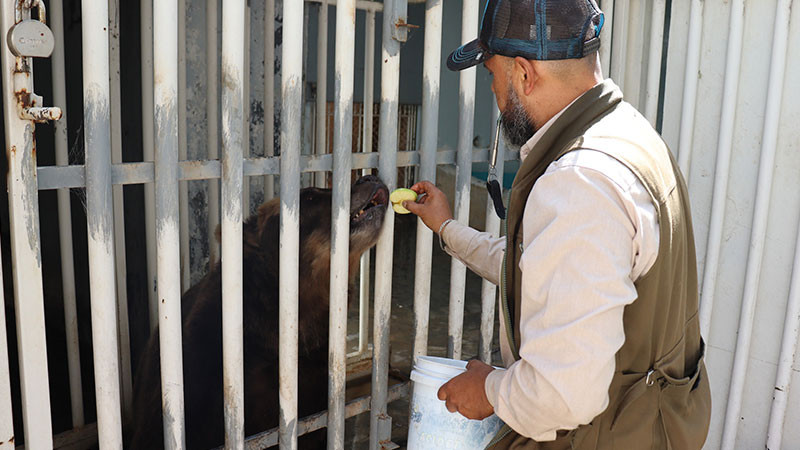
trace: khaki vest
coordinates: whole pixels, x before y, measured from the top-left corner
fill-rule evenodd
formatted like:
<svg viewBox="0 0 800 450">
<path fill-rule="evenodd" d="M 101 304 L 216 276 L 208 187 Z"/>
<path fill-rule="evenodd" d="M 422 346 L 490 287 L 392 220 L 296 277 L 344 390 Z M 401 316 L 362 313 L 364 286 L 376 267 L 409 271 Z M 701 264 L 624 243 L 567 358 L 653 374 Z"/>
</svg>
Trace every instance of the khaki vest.
<svg viewBox="0 0 800 450">
<path fill-rule="evenodd" d="M 616 368 L 609 390 L 609 406 L 589 424 L 570 431 L 562 430 L 555 441 L 537 442 L 521 436 L 505 426 L 489 447 L 493 449 L 700 449 L 705 441 L 710 419 L 710 390 L 703 360 L 704 346 L 699 329 L 696 260 L 688 193 L 685 184 L 667 146 L 653 128 L 633 107 L 622 100 L 622 94 L 612 81 L 606 80 L 577 99 L 553 124 L 523 162 L 513 182 L 508 214 L 506 257 L 504 268 L 502 312 L 510 343 L 515 358 L 519 360 L 520 325 L 520 262 L 522 238 L 522 215 L 526 201 L 535 182 L 550 164 L 568 152 L 577 149 L 593 149 L 613 157 L 628 167 L 644 185 L 653 200 L 659 221 L 660 243 L 657 258 L 652 268 L 634 283 L 639 297 L 624 310 L 625 343 L 616 354 Z"/>
</svg>

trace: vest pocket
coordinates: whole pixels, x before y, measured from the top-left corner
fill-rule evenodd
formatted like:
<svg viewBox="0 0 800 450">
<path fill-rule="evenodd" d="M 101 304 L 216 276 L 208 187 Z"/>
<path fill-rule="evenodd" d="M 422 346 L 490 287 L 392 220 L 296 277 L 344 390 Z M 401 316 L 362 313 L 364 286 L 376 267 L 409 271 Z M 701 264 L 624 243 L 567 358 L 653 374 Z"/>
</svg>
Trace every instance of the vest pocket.
<svg viewBox="0 0 800 450">
<path fill-rule="evenodd" d="M 696 371 L 691 376 L 680 379 L 675 379 L 668 376 L 664 376 L 665 382 L 662 388 L 659 409 L 666 434 L 668 448 L 686 450 L 700 449 L 704 444 L 707 434 L 710 421 L 711 402 L 708 378 L 703 359 L 698 362 Z"/>
</svg>

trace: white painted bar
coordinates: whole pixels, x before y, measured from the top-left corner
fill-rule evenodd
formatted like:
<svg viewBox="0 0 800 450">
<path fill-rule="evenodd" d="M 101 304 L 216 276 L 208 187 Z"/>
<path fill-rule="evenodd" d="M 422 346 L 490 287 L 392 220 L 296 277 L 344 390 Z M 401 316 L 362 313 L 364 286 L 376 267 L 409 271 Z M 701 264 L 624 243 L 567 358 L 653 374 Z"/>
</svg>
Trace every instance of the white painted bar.
<svg viewBox="0 0 800 450">
<path fill-rule="evenodd" d="M 709 336 L 719 264 L 719 256 L 723 238 L 722 233 L 729 176 L 730 161 L 733 144 L 733 137 L 740 69 L 743 33 L 744 9 L 743 0 L 734 0 L 731 4 L 731 8 L 725 76 L 716 163 L 710 222 L 700 301 L 700 326 L 702 336 Z"/>
<path fill-rule="evenodd" d="M 439 113 L 443 0 L 428 0 L 426 4 L 425 27 L 425 49 L 423 59 L 422 127 L 420 153 L 419 179 L 436 183 L 436 154 L 438 143 L 438 119 Z M 417 222 L 416 258 L 414 280 L 414 335 L 413 358 L 427 354 L 431 282 L 433 233 L 418 217 Z"/>
<path fill-rule="evenodd" d="M 113 231 L 113 204 L 111 174 L 111 160 L 109 60 L 108 11 L 108 0 L 84 0 L 82 4 L 84 131 L 84 138 L 86 153 L 86 204 L 87 210 L 91 312 L 94 366 L 96 389 L 99 444 L 101 448 L 118 448 L 122 441 L 117 331 L 117 310 L 114 278 L 115 274 Z"/>
<path fill-rule="evenodd" d="M 327 433 L 328 449 L 342 450 L 344 446 L 345 428 L 345 393 L 347 317 L 350 217 L 351 169 L 355 42 L 355 0 L 340 0 L 336 8 L 335 94 L 336 108 L 334 118 L 333 178 L 332 203 L 332 234 L 331 251 L 329 336 L 328 421 Z M 326 10 L 327 5 L 323 3 L 321 7 Z"/>
<path fill-rule="evenodd" d="M 180 0 L 154 2 L 154 36 L 159 36 L 159 43 L 154 49 L 155 155 L 155 206 L 156 220 L 159 332 L 163 426 L 165 448 L 171 450 L 185 448 L 181 313 L 181 285 L 179 211 L 178 158 L 179 148 L 179 53 L 178 42 L 180 27 L 175 27 L 174 19 L 180 12 L 178 6 Z"/>
<path fill-rule="evenodd" d="M 219 157 L 219 146 L 221 142 L 219 134 L 219 66 L 218 43 L 219 20 L 218 9 L 218 0 L 206 0 L 206 57 L 207 79 L 207 101 L 206 105 L 207 125 L 207 159 L 216 161 Z M 216 230 L 220 223 L 219 198 L 219 181 L 211 180 L 208 186 L 209 204 L 208 220 L 209 268 L 218 261 L 220 244 L 215 237 Z"/>
<path fill-rule="evenodd" d="M 11 394 L 11 388 L 7 339 L 5 308 L 0 308 L 0 450 L 14 450 L 15 446 Z M 4 297 L 3 280 L 2 271 L 0 271 L 0 296 Z M 2 265 L 2 261 L 0 261 L 0 266 Z"/>
<path fill-rule="evenodd" d="M 132 376 L 130 354 L 130 338 L 128 314 L 127 285 L 127 271 L 126 254 L 123 186 L 117 185 L 112 187 L 113 205 L 116 275 L 118 330 L 120 377 L 122 393 L 122 405 L 124 416 L 128 417 L 132 411 Z M 109 41 L 111 113 L 111 159 L 112 165 L 122 163 L 122 141 L 120 63 L 120 37 L 119 14 L 119 0 L 108 0 L 109 12 Z"/>
<path fill-rule="evenodd" d="M 178 52 L 177 56 L 178 60 L 177 112 L 178 124 L 178 160 L 183 161 L 188 159 L 187 117 L 186 68 L 186 0 L 178 0 L 177 13 Z M 189 208 L 188 185 L 187 181 L 180 181 L 179 186 L 179 204 L 180 256 L 180 272 L 181 294 L 191 287 L 191 272 L 190 255 Z"/>
<path fill-rule="evenodd" d="M 376 247 L 374 315 L 373 328 L 373 367 L 371 387 L 370 436 L 370 449 L 378 448 L 379 442 L 390 439 L 389 435 L 391 419 L 387 414 L 387 391 L 391 305 L 394 222 L 394 214 L 392 210 L 387 210 L 384 225 Z M 405 15 L 406 0 L 386 0 L 384 4 L 385 10 L 383 14 L 381 72 L 381 98 L 379 130 L 379 173 L 390 192 L 397 187 L 397 137 L 400 61 L 401 43 L 393 38 L 393 29 L 397 14 Z"/>
<path fill-rule="evenodd" d="M 498 286 L 483 278 L 482 283 L 482 299 L 479 348 L 479 357 L 484 363 L 491 364 L 493 331 Z M 485 218 L 485 231 L 495 237 L 499 237 L 501 221 L 494 208 L 492 198 L 487 195 Z M 498 139 L 497 163 L 495 168 L 497 178 L 502 190 L 504 173 L 505 151 L 505 142 L 502 136 L 493 135 L 493 140 Z M 493 124 L 497 121 L 500 115 L 496 100 L 493 104 Z"/>
<path fill-rule="evenodd" d="M 59 234 L 62 274 L 62 293 L 64 300 L 64 305 L 67 357 L 69 374 L 72 426 L 76 428 L 84 425 L 84 409 L 82 395 L 82 382 L 80 364 L 80 356 L 72 237 L 72 227 L 69 189 L 59 189 L 58 194 Z M 63 7 L 62 0 L 52 0 L 50 4 L 50 25 L 56 38 L 54 51 L 51 56 L 53 79 L 53 104 L 66 106 L 66 89 L 64 43 Z M 62 118 L 54 123 L 55 156 L 57 165 L 66 167 L 69 163 L 68 155 L 67 118 L 65 110 Z M 0 364 L 4 361 L 0 357 Z"/>
<path fill-rule="evenodd" d="M 384 9 L 384 4 L 380 2 L 371 0 L 356 0 L 356 9 L 363 10 L 370 12 L 382 12 Z M 338 2 L 335 0 L 305 0 L 306 2 L 313 3 L 317 3 L 326 2 L 330 6 L 335 6 Z M 415 3 L 419 3 L 422 1 L 418 1 Z M 414 3 L 413 1 L 409 3 Z"/>
<path fill-rule="evenodd" d="M 221 249 L 223 304 L 223 382 L 224 402 L 225 444 L 227 448 L 242 448 L 244 440 L 243 346 L 243 322 L 242 221 L 243 149 L 246 144 L 243 134 L 243 122 L 246 105 L 244 86 L 245 57 L 244 53 L 245 25 L 245 0 L 227 0 L 222 5 L 222 157 L 221 203 L 222 207 L 221 228 Z"/>
<path fill-rule="evenodd" d="M 153 77 L 153 2 L 146 0 L 140 3 L 141 58 L 142 96 L 142 113 L 143 161 L 154 161 L 154 132 Z M 158 325 L 158 307 L 156 287 L 155 207 L 154 203 L 155 197 L 154 187 L 152 183 L 146 183 L 144 187 L 146 252 L 147 256 L 147 288 L 149 299 L 149 314 L 151 330 Z"/>
<path fill-rule="evenodd" d="M 614 9 L 614 0 L 603 0 L 600 5 L 604 15 L 604 23 L 601 32 L 600 49 L 599 49 L 601 65 L 605 77 L 608 77 L 611 63 L 611 53 L 613 33 Z"/>
<path fill-rule="evenodd" d="M 454 214 L 456 220 L 468 226 L 469 220 L 471 175 L 472 142 L 473 140 L 475 100 L 476 69 L 473 67 L 459 72 L 459 129 L 455 187 Z M 451 269 L 450 296 L 448 323 L 448 335 L 447 356 L 456 359 L 460 359 L 463 333 L 464 303 L 466 272 L 466 266 L 455 258 L 451 258 Z M 473 40 L 478 34 L 478 0 L 464 0 L 462 4 L 462 44 Z"/>
<path fill-rule="evenodd" d="M 661 72 L 662 52 L 664 32 L 664 24 L 666 9 L 666 0 L 653 0 L 651 5 L 650 36 L 648 59 L 644 115 L 654 127 L 657 122 L 659 90 L 661 78 Z"/>
<path fill-rule="evenodd" d="M 326 0 L 321 0 L 318 9 L 317 54 L 317 71 L 316 75 L 317 79 L 315 111 L 316 122 L 315 127 L 316 134 L 315 151 L 316 154 L 323 154 L 327 153 L 327 76 L 328 26 L 328 19 L 329 9 Z M 325 187 L 325 181 L 326 173 L 318 173 L 314 175 L 314 185 L 321 188 Z M 338 23 L 338 12 L 339 8 L 337 6 L 337 33 L 339 28 Z"/>
<path fill-rule="evenodd" d="M 264 102 L 264 153 L 266 157 L 274 156 L 274 101 L 275 79 L 275 0 L 266 0 L 265 7 L 264 42 L 265 79 Z M 264 199 L 268 200 L 274 197 L 274 178 L 271 174 L 264 176 Z"/>
<path fill-rule="evenodd" d="M 282 86 L 280 186 L 281 200 L 280 227 L 280 244 L 279 357 L 279 396 L 280 402 L 279 441 L 281 450 L 297 450 L 298 416 L 297 399 L 298 325 L 299 215 L 301 111 L 302 103 L 302 54 L 303 2 L 283 2 Z"/>
<path fill-rule="evenodd" d="M 792 278 L 786 310 L 785 320 L 772 403 L 767 435 L 767 449 L 780 449 L 785 426 L 785 418 L 789 401 L 789 391 L 792 379 L 792 368 L 797 353 L 798 337 L 800 333 L 800 228 L 799 226 L 796 244 Z"/>
<path fill-rule="evenodd" d="M 692 0 L 691 3 L 687 51 L 681 111 L 678 151 L 678 157 L 679 167 L 688 185 L 690 175 L 690 166 L 697 100 L 697 89 L 700 76 L 699 72 L 700 54 L 702 33 L 704 0 Z"/>
<path fill-rule="evenodd" d="M 781 0 L 776 10 L 769 77 L 758 179 L 741 311 L 733 368 L 722 438 L 722 448 L 733 448 L 736 443 L 736 438 L 739 425 L 747 367 L 749 362 L 759 283 L 763 260 L 775 163 L 784 80 L 789 32 L 789 24 L 791 0 Z M 739 10 L 733 9 L 732 14 Z"/>
<path fill-rule="evenodd" d="M 628 26 L 628 13 L 630 4 L 630 0 L 614 0 L 613 29 L 613 38 L 611 44 L 611 64 L 609 72 L 610 76 L 617 85 L 624 91 L 626 65 Z"/>
</svg>

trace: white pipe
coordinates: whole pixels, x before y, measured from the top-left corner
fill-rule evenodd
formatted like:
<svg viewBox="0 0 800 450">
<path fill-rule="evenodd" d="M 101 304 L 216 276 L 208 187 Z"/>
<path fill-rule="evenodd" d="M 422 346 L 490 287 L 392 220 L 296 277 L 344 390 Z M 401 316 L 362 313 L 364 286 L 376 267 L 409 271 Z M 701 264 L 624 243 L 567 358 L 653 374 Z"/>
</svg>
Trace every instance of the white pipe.
<svg viewBox="0 0 800 450">
<path fill-rule="evenodd" d="M 687 57 L 684 76 L 684 85 L 681 112 L 678 152 L 679 167 L 688 185 L 690 175 L 690 164 L 697 98 L 697 90 L 699 79 L 699 65 L 702 34 L 704 0 L 692 0 L 691 3 L 687 52 Z"/>
<path fill-rule="evenodd" d="M 265 7 L 264 42 L 265 79 L 264 102 L 264 109 L 265 113 L 264 120 L 264 146 L 265 156 L 269 157 L 274 156 L 274 121 L 275 61 L 275 0 L 266 0 Z M 274 178 L 271 174 L 264 176 L 264 199 L 267 200 L 274 198 Z"/>
<path fill-rule="evenodd" d="M 124 201 L 122 185 L 114 185 L 112 189 L 113 201 L 116 276 L 120 376 L 122 394 L 122 405 L 125 418 L 129 417 L 132 411 L 132 378 L 130 354 L 130 347 L 127 292 L 127 272 L 125 238 Z M 112 164 L 122 164 L 122 144 L 121 101 L 119 23 L 119 0 L 109 0 L 109 39 L 111 113 L 111 158 Z"/>
<path fill-rule="evenodd" d="M 114 279 L 115 273 L 110 149 L 111 145 L 110 124 L 108 5 L 107 0 L 85 0 L 82 4 L 84 129 L 86 156 L 86 193 L 91 303 L 91 315 L 98 426 L 98 440 L 101 448 L 119 447 L 122 441 L 117 331 L 117 310 Z"/>
<path fill-rule="evenodd" d="M 334 121 L 331 263 L 330 280 L 328 411 L 327 432 L 328 449 L 342 450 L 344 446 L 345 428 L 345 388 L 348 280 L 349 257 L 351 170 L 354 75 L 355 37 L 355 0 L 340 0 L 336 10 L 335 91 L 336 110 Z M 328 8 L 323 2 L 322 8 Z"/>
<path fill-rule="evenodd" d="M 471 176 L 475 101 L 476 71 L 475 67 L 460 71 L 459 78 L 459 128 L 455 191 L 455 219 L 463 224 L 468 225 L 469 221 Z M 455 258 L 451 258 L 451 272 L 447 354 L 449 358 L 460 359 L 462 346 L 466 266 Z M 478 0 L 464 0 L 462 10 L 462 44 L 471 41 L 478 35 Z"/>
<path fill-rule="evenodd" d="M 719 257 L 722 240 L 722 232 L 727 196 L 727 188 L 734 127 L 741 58 L 744 8 L 743 0 L 734 0 L 732 3 L 729 27 L 726 73 L 723 89 L 722 113 L 721 113 L 714 184 L 709 231 L 701 292 L 700 315 L 701 334 L 707 338 L 709 337 L 717 275 L 719 267 Z"/>
<path fill-rule="evenodd" d="M 206 58 L 207 80 L 207 100 L 206 104 L 207 126 L 207 159 L 212 160 L 218 160 L 220 140 L 219 133 L 219 77 L 218 32 L 219 28 L 218 17 L 218 0 L 206 0 Z M 208 185 L 208 203 L 209 207 L 208 218 L 209 267 L 213 267 L 219 257 L 219 243 L 215 236 L 216 230 L 219 225 L 219 181 L 211 178 Z"/>
<path fill-rule="evenodd" d="M 645 105 L 645 116 L 655 128 L 657 120 L 659 92 L 661 77 L 662 54 L 664 31 L 664 24 L 666 9 L 666 0 L 653 0 L 652 5 L 652 11 L 650 23 L 650 40 L 649 44 L 646 88 Z"/>
<path fill-rule="evenodd" d="M 609 77 L 610 71 L 612 42 L 613 36 L 614 4 L 614 0 L 603 0 L 601 4 L 601 8 L 604 14 L 604 24 L 601 33 L 600 49 L 599 49 L 601 65 L 605 77 Z"/>
<path fill-rule="evenodd" d="M 438 120 L 439 110 L 443 0 L 428 0 L 426 6 L 423 69 L 422 125 L 420 155 L 419 179 L 436 183 L 436 154 L 438 143 Z M 431 282 L 433 232 L 418 218 L 417 224 L 416 259 L 414 281 L 414 330 L 413 360 L 422 355 L 427 355 Z"/>
<path fill-rule="evenodd" d="M 780 449 L 785 422 L 785 416 L 789 398 L 789 391 L 792 379 L 793 366 L 797 353 L 798 336 L 800 332 L 800 228 L 799 226 L 797 239 L 792 278 L 787 305 L 780 353 L 767 435 L 767 449 Z"/>
<path fill-rule="evenodd" d="M 243 149 L 246 144 L 243 132 L 243 121 L 246 104 L 244 89 L 245 55 L 245 0 L 223 2 L 222 17 L 222 120 L 222 165 L 221 197 L 222 210 L 221 227 L 221 248 L 223 305 L 223 380 L 224 402 L 225 442 L 226 448 L 242 448 L 244 440 L 243 344 L 243 274 L 242 221 Z"/>
<path fill-rule="evenodd" d="M 482 283 L 482 300 L 480 330 L 479 357 L 484 363 L 491 364 L 493 331 L 498 286 L 484 279 Z M 500 236 L 500 227 L 501 221 L 496 212 L 491 197 L 487 195 L 485 215 L 485 231 L 495 237 Z M 495 169 L 497 178 L 502 190 L 503 183 L 505 156 L 505 142 L 496 136 L 492 136 L 493 140 L 498 139 L 498 150 Z M 500 115 L 499 109 L 496 101 L 493 101 L 493 124 L 497 121 Z"/>
<path fill-rule="evenodd" d="M 4 110 L 5 140 L 8 162 L 8 192 L 12 263 L 13 271 L 20 386 L 25 443 L 32 448 L 52 448 L 52 430 L 50 418 L 50 399 L 48 385 L 47 354 L 44 315 L 38 204 L 34 131 L 34 123 L 20 119 L 12 74 L 18 69 L 29 74 L 28 79 L 32 85 L 31 58 L 15 58 L 5 44 L 1 51 L 3 64 L 2 79 Z M 15 22 L 15 2 L 3 2 L 0 6 L 1 29 L 8 30 Z"/>
<path fill-rule="evenodd" d="M 303 2 L 289 1 L 283 3 L 282 85 L 280 183 L 281 202 L 280 229 L 281 250 L 280 254 L 279 323 L 279 399 L 280 409 L 279 432 L 280 450 L 297 450 L 297 400 L 298 326 L 299 214 L 301 114 L 302 90 Z"/>
<path fill-rule="evenodd" d="M 771 191 L 773 179 L 780 119 L 780 113 L 786 64 L 786 57 L 789 34 L 789 24 L 791 0 L 781 0 L 776 11 L 768 88 L 764 122 L 764 130 L 752 227 L 737 341 L 734 357 L 733 369 L 722 439 L 722 448 L 733 448 L 736 443 L 736 437 L 740 418 L 747 367 L 749 361 L 753 327 L 768 222 Z"/>
<path fill-rule="evenodd" d="M 615 0 L 613 23 L 613 36 L 611 44 L 611 59 L 610 76 L 619 87 L 624 91 L 624 87 L 626 67 L 628 25 L 628 13 L 630 4 L 630 0 Z"/>
<path fill-rule="evenodd" d="M 178 122 L 178 161 L 184 161 L 188 159 L 187 117 L 186 54 L 186 0 L 178 0 L 177 14 L 178 24 L 178 56 L 177 116 Z M 189 289 L 191 285 L 190 243 L 188 182 L 182 180 L 179 184 L 179 204 L 180 256 L 180 280 L 182 293 Z"/>
<path fill-rule="evenodd" d="M 72 425 L 75 429 L 85 424 L 82 394 L 82 384 L 80 362 L 80 353 L 72 239 L 72 227 L 69 189 L 58 189 L 59 234 L 62 274 L 62 288 L 64 303 L 67 355 L 69 374 Z M 66 91 L 63 14 L 62 0 L 52 0 L 50 4 L 50 25 L 56 38 L 54 51 L 51 57 L 53 78 L 53 99 L 54 105 L 66 106 Z M 59 121 L 54 122 L 56 164 L 60 166 L 69 166 L 68 151 L 67 120 L 65 113 Z"/>
<path fill-rule="evenodd" d="M 329 8 L 325 0 L 321 0 L 319 5 L 318 14 L 317 53 L 317 71 L 316 75 L 317 79 L 316 98 L 316 124 L 315 128 L 316 134 L 316 138 L 314 148 L 317 155 L 328 153 L 327 142 L 327 85 L 328 19 Z M 325 187 L 325 183 L 326 173 L 323 172 L 314 174 L 314 185 L 321 188 Z M 339 7 L 336 8 L 338 18 Z M 338 21 L 336 27 L 338 31 Z"/>
<path fill-rule="evenodd" d="M 142 140 L 143 161 L 154 161 L 154 132 L 153 77 L 153 1 L 145 0 L 140 3 L 141 55 L 142 99 Z M 147 286 L 150 324 L 151 330 L 156 329 L 158 322 L 158 305 L 156 287 L 155 208 L 154 203 L 155 195 L 153 183 L 146 183 L 144 187 L 146 252 L 147 258 Z"/>
<path fill-rule="evenodd" d="M 390 427 L 391 419 L 387 414 L 387 393 L 391 307 L 394 219 L 393 211 L 387 210 L 383 227 L 376 247 L 374 316 L 373 327 L 373 367 L 371 388 L 370 435 L 370 449 L 377 449 L 379 442 L 390 438 Z M 406 0 L 386 0 L 382 26 L 381 93 L 379 148 L 379 172 L 383 181 L 391 192 L 397 185 L 397 140 L 400 58 L 401 45 L 393 36 L 394 22 L 398 14 L 405 15 Z"/>
<path fill-rule="evenodd" d="M 160 359 L 164 444 L 167 449 L 181 449 L 185 447 L 181 312 L 181 282 L 180 251 L 181 239 L 179 227 L 180 215 L 179 208 L 180 200 L 178 174 L 180 108 L 179 103 L 179 39 L 180 27 L 175 27 L 174 19 L 180 12 L 178 6 L 181 0 L 163 1 L 154 2 L 154 36 L 159 36 L 159 44 L 154 47 L 154 93 L 156 141 L 155 146 L 155 206 L 156 218 L 158 297 Z"/>
</svg>

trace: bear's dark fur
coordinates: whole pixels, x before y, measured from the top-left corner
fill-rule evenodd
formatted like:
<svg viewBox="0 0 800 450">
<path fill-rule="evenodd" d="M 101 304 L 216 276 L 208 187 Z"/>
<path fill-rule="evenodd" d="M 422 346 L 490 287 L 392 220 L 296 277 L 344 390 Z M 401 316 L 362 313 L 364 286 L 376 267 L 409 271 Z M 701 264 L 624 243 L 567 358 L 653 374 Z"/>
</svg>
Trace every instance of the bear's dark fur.
<svg viewBox="0 0 800 450">
<path fill-rule="evenodd" d="M 243 225 L 244 314 L 244 383 L 245 435 L 251 435 L 277 426 L 279 413 L 278 384 L 279 256 L 280 203 L 277 198 L 261 205 L 256 216 L 249 218 Z M 331 191 L 307 187 L 300 192 L 299 330 L 298 404 L 300 418 L 327 408 L 328 317 L 331 229 Z M 182 297 L 183 332 L 183 361 L 186 440 L 187 448 L 211 448 L 224 444 L 223 405 L 221 268 L 218 264 Z M 163 448 L 163 436 L 158 333 L 153 333 L 135 376 L 133 416 L 129 428 L 129 449 Z M 388 203 L 388 190 L 377 177 L 367 176 L 356 181 L 351 190 L 350 241 L 349 269 L 352 280 L 358 266 L 361 254 L 376 243 Z M 319 441 L 313 444 L 307 442 L 301 448 L 319 445 Z"/>
</svg>

